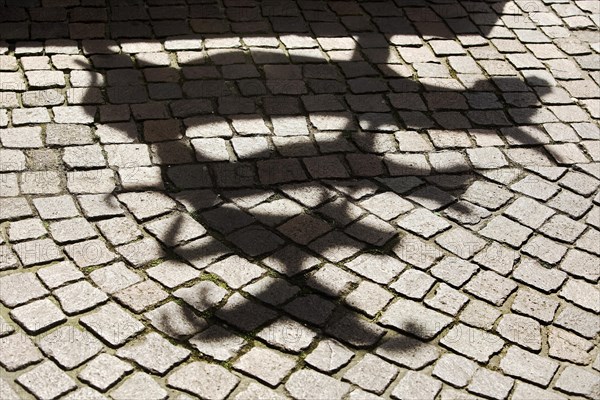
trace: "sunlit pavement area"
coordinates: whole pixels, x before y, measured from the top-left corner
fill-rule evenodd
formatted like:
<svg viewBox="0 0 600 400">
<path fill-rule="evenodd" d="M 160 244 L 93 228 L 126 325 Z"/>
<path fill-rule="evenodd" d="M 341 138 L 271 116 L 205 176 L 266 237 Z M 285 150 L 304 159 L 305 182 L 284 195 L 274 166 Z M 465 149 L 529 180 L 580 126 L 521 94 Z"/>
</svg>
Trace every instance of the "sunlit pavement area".
<svg viewBox="0 0 600 400">
<path fill-rule="evenodd" d="M 600 291 L 600 128 L 600 2 L 593 0 L 458 1 L 454 0 L 339 1 L 143 0 L 0 0 L 0 399 L 320 399 L 600 399 Z"/>
</svg>

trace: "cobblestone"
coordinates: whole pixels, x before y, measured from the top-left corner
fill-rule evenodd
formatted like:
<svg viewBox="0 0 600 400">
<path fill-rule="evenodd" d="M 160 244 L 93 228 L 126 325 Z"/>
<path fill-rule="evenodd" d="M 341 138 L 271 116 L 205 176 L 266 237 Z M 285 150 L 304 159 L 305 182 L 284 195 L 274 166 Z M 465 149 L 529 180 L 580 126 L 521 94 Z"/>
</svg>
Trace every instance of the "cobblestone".
<svg viewBox="0 0 600 400">
<path fill-rule="evenodd" d="M 454 350 L 459 353 L 471 358 L 479 362 L 487 362 L 492 355 L 500 351 L 504 345 L 503 340 L 487 332 L 464 325 L 460 324 L 453 327 L 442 339 L 439 343 Z"/>
<path fill-rule="evenodd" d="M 283 379 L 293 368 L 295 364 L 294 360 L 277 352 L 272 350 L 255 347 L 236 361 L 233 366 L 234 368 L 256 377 L 271 386 L 277 386 Z"/>
<path fill-rule="evenodd" d="M 72 369 L 80 365 L 101 351 L 103 347 L 101 343 L 90 334 L 73 327 L 64 326 L 45 336 L 37 344 L 45 354 L 54 360 L 61 366 L 66 369 Z"/>
<path fill-rule="evenodd" d="M 25 303 L 31 300 L 41 298 L 49 294 L 33 273 L 29 272 L 24 273 L 7 275 L 0 278 L 0 301 L 6 306 L 11 308 Z"/>
<path fill-rule="evenodd" d="M 558 367 L 558 363 L 547 358 L 522 350 L 515 346 L 511 346 L 500 362 L 500 367 L 506 374 L 520 378 L 527 381 L 535 383 L 546 387 L 554 375 Z"/>
<path fill-rule="evenodd" d="M 512 305 L 512 309 L 519 312 L 533 317 L 544 322 L 551 322 L 558 307 L 559 302 L 551 298 L 533 290 L 519 289 Z"/>
<path fill-rule="evenodd" d="M 561 360 L 568 360 L 577 364 L 586 364 L 590 362 L 591 358 L 588 352 L 593 346 L 590 342 L 572 333 L 563 330 L 559 328 L 552 328 L 548 334 L 549 354 L 552 357 Z"/>
<path fill-rule="evenodd" d="M 340 382 L 320 373 L 308 369 L 304 369 L 296 372 L 289 378 L 285 385 L 288 392 L 295 398 L 312 398 L 322 396 L 331 399 L 341 399 L 350 389 L 350 385 L 346 383 Z"/>
<path fill-rule="evenodd" d="M 246 343 L 244 339 L 218 326 L 213 326 L 194 336 L 190 339 L 190 343 L 200 352 L 220 361 L 225 361 L 230 359 L 236 355 L 237 353 Z"/>
<path fill-rule="evenodd" d="M 39 398 L 48 399 L 54 399 L 76 388 L 76 382 L 51 361 L 46 361 L 41 364 L 28 371 L 17 378 L 17 382 L 26 388 Z M 50 381 L 52 384 L 48 385 Z"/>
<path fill-rule="evenodd" d="M 93 271 L 90 276 L 94 283 L 101 289 L 108 294 L 112 294 L 141 281 L 141 279 L 139 275 L 127 268 L 125 264 L 121 262 L 116 263 Z"/>
<path fill-rule="evenodd" d="M 561 374 L 555 385 L 560 390 L 569 393 L 583 395 L 590 398 L 594 398 L 599 394 L 599 390 L 597 386 L 598 374 L 580 367 L 568 366 Z"/>
<path fill-rule="evenodd" d="M 37 271 L 37 275 L 48 288 L 53 289 L 63 285 L 83 278 L 84 276 L 79 269 L 77 269 L 71 261 L 62 261 L 40 269 Z"/>
<path fill-rule="evenodd" d="M 0 365 L 8 371 L 12 371 L 19 370 L 43 360 L 42 354 L 29 337 L 21 333 L 15 333 L 0 340 L 0 350 L 2 351 L 3 357 L 2 361 L 0 361 Z"/>
<path fill-rule="evenodd" d="M 483 235 L 491 239 L 506 243 L 517 248 L 524 243 L 531 234 L 532 230 L 502 216 L 497 216 L 488 223 L 480 232 Z"/>
<path fill-rule="evenodd" d="M 555 320 L 556 325 L 573 331 L 587 338 L 593 338 L 600 330 L 600 325 L 592 313 L 580 309 L 580 308 L 569 305 L 559 312 Z"/>
<path fill-rule="evenodd" d="M 421 338 L 426 339 L 430 339 L 436 336 L 447 326 L 451 323 L 452 319 L 442 314 L 427 308 L 414 301 L 406 300 L 399 300 L 391 305 L 381 317 L 381 322 L 386 325 L 390 325 Z"/>
<path fill-rule="evenodd" d="M 496 399 L 503 399 L 507 397 L 514 384 L 514 380 L 505 376 L 500 373 L 482 368 L 479 368 L 474 375 L 471 382 L 467 388 L 468 391 Z"/>
<path fill-rule="evenodd" d="M 87 364 L 85 368 L 78 374 L 78 378 L 103 392 L 120 380 L 125 374 L 130 372 L 133 370 L 132 366 L 116 357 L 108 354 L 103 353 L 100 354 Z"/>
<path fill-rule="evenodd" d="M 595 263 L 595 258 L 590 254 L 574 249 L 568 251 L 565 257 L 559 266 L 560 269 L 569 273 L 575 276 L 584 278 L 593 281 L 597 281 L 600 276 L 600 270 Z"/>
<path fill-rule="evenodd" d="M 257 336 L 259 337 L 269 344 L 285 351 L 297 353 L 309 346 L 317 334 L 312 330 L 293 320 L 284 317 L 277 320 L 259 332 Z"/>
<path fill-rule="evenodd" d="M 159 385 L 154 378 L 147 374 L 142 372 L 136 372 L 131 376 L 125 382 L 112 392 L 111 395 L 115 400 L 125 400 L 137 396 L 142 396 L 149 399 L 163 400 L 168 397 L 168 392 Z"/>
<path fill-rule="evenodd" d="M 138 341 L 133 341 L 118 350 L 116 356 L 133 361 L 148 371 L 156 374 L 163 375 L 175 365 L 180 363 L 186 359 L 189 355 L 191 351 L 173 345 L 158 334 L 153 332 L 146 335 Z"/>
<path fill-rule="evenodd" d="M 42 332 L 54 326 L 66 321 L 66 317 L 60 309 L 52 302 L 48 299 L 41 299 L 16 308 L 11 311 L 11 317 L 25 329 L 28 333 L 37 333 Z"/>
<path fill-rule="evenodd" d="M 106 342 L 113 346 L 117 346 L 121 345 L 144 329 L 144 325 L 129 314 L 120 307 L 113 303 L 108 303 L 92 313 L 84 316 L 80 319 L 81 324 L 99 336 Z"/>
<path fill-rule="evenodd" d="M 186 365 L 179 369 L 169 376 L 167 383 L 169 386 L 190 392 L 200 397 L 216 399 L 225 399 L 237 385 L 240 379 L 229 372 L 223 367 L 202 362 L 195 362 Z"/>
<path fill-rule="evenodd" d="M 399 293 L 410 298 L 417 299 L 422 299 L 427 293 L 431 287 L 435 284 L 435 280 L 425 273 L 415 269 L 410 269 L 402 273 L 398 279 L 389 287 Z"/>
<path fill-rule="evenodd" d="M 452 385 L 459 387 L 465 387 L 473 375 L 478 368 L 476 363 L 461 356 L 453 354 L 445 354 L 437 361 L 432 372 L 433 375 Z"/>
</svg>

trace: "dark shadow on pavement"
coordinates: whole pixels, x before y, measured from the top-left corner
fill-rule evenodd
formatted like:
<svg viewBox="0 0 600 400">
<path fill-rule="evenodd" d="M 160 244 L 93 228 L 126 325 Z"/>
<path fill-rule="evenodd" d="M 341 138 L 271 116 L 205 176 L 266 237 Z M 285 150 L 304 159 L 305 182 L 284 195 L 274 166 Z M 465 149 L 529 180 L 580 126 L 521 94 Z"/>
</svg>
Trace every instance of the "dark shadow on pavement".
<svg viewBox="0 0 600 400">
<path fill-rule="evenodd" d="M 322 334 L 360 348 L 373 348 L 386 332 L 371 317 L 352 312 L 339 298 L 357 284 L 351 281 L 339 291 L 324 277 L 310 275 L 318 264 L 335 268 L 363 253 L 394 254 L 402 260 L 433 257 L 406 240 L 388 221 L 358 211 L 354 202 L 385 187 L 434 211 L 450 208 L 465 215 L 472 211 L 457 199 L 474 180 L 487 179 L 467 160 L 459 157 L 430 166 L 434 148 L 421 141 L 425 132 L 449 143 L 447 153 L 464 149 L 458 137 L 470 141 L 466 131 L 478 137 L 502 140 L 505 147 L 524 146 L 538 150 L 538 138 L 529 126 L 550 83 L 524 81 L 515 76 L 488 79 L 481 73 L 452 76 L 417 39 L 455 39 L 458 35 L 466 45 L 490 33 L 504 2 L 299 2 L 307 8 L 300 10 L 296 3 L 276 1 L 187 5 L 178 0 L 163 6 L 160 1 L 111 2 L 111 7 L 19 8 L 11 0 L 0 14 L 0 38 L 11 40 L 76 39 L 87 56 L 73 70 L 90 71 L 87 86 L 70 88 L 75 104 L 85 106 L 99 128 L 113 133 L 99 136 L 102 144 L 146 143 L 160 172 L 151 166 L 125 163 L 115 174 L 121 181 L 110 196 L 149 191 L 163 192 L 180 202 L 167 228 L 159 236 L 168 258 L 186 261 L 202 271 L 211 263 L 236 255 L 269 268 L 249 297 L 245 291 L 211 301 L 224 280 L 214 273 L 201 273 L 202 279 L 174 295 L 192 306 L 184 309 L 192 325 L 198 317 L 235 327 L 238 332 L 255 333 L 282 314 L 320 330 Z M 183 241 L 187 212 L 210 231 L 206 235 Z M 422 342 L 399 335 L 381 347 L 401 352 Z M 429 328 L 409 323 L 396 329 L 425 340 L 432 338 Z M 167 37 L 174 49 L 179 45 L 178 64 L 153 50 L 163 46 Z M 282 201 L 280 211 L 255 206 L 267 199 Z M 272 41 L 286 34 L 289 45 L 287 54 Z M 311 210 L 297 213 L 288 208 L 292 201 Z M 113 39 L 127 44 L 135 55 L 125 54 Z M 316 48 L 317 41 L 331 48 L 326 57 Z M 462 56 L 461 46 L 447 48 L 448 55 Z M 420 151 L 410 151 L 403 141 L 425 146 Z M 279 302 L 286 290 L 297 290 L 292 297 Z M 407 63 L 411 63 L 420 75 L 417 79 Z M 161 179 L 148 181 L 148 173 Z M 161 325 L 171 324 L 167 314 Z"/>
</svg>

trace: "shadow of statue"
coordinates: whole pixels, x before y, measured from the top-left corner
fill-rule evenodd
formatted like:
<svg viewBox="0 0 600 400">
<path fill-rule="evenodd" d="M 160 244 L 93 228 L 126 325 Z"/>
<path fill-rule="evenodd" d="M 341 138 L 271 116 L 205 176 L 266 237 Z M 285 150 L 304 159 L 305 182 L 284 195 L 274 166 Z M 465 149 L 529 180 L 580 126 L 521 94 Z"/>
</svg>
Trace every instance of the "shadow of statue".
<svg viewBox="0 0 600 400">
<path fill-rule="evenodd" d="M 229 2 L 210 4 L 186 4 L 181 0 L 164 7 L 149 1 L 111 2 L 109 7 L 76 7 L 68 9 L 51 9 L 7 7 L 4 11 L 0 39 L 75 39 L 84 52 L 69 69 L 82 77 L 67 90 L 69 104 L 81 107 L 96 125 L 99 142 L 106 146 L 133 145 L 151 158 L 151 164 L 125 159 L 113 167 L 117 183 L 106 199 L 158 190 L 179 203 L 166 209 L 168 224 L 157 237 L 164 247 L 165 259 L 181 260 L 201 270 L 201 279 L 173 293 L 185 302 L 190 324 L 202 318 L 254 334 L 281 315 L 305 323 L 325 335 L 359 348 L 374 348 L 385 333 L 379 316 L 357 314 L 341 299 L 359 283 L 343 266 L 364 254 L 377 254 L 382 263 L 408 263 L 423 269 L 443 258 L 443 251 L 411 235 L 399 234 L 391 220 L 363 211 L 356 203 L 384 189 L 435 212 L 451 208 L 455 215 L 468 215 L 479 208 L 458 198 L 476 180 L 491 180 L 485 173 L 510 167 L 513 160 L 475 167 L 463 154 L 475 141 L 505 147 L 526 146 L 542 153 L 539 130 L 531 127 L 541 98 L 551 85 L 541 79 L 525 81 L 515 75 L 488 78 L 463 48 L 485 48 L 485 38 L 492 32 L 504 2 L 426 2 L 421 0 L 388 2 Z M 249 280 L 253 289 L 214 298 L 225 280 L 212 265 L 227 259 L 245 269 L 249 260 L 260 269 Z M 419 343 L 412 336 L 428 341 L 444 328 L 407 324 L 382 323 L 409 336 L 388 340 L 388 350 L 401 350 Z M 189 213 L 209 232 L 186 239 Z M 348 282 L 338 285 L 329 278 L 350 275 Z M 452 73 L 440 60 L 440 56 L 451 58 Z M 46 22 L 56 13 L 61 22 Z M 159 325 L 171 325 L 167 314 Z M 277 207 L 265 207 L 266 201 L 277 202 Z M 294 294 L 280 301 L 286 289 Z M 490 52 L 490 63 L 499 58 Z"/>
</svg>

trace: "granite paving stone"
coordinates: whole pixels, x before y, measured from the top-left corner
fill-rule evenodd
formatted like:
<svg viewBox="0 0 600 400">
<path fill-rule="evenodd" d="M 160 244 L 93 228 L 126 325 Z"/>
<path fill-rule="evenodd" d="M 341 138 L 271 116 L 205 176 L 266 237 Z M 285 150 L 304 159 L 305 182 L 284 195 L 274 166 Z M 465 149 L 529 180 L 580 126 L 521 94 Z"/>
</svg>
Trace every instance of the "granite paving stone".
<svg viewBox="0 0 600 400">
<path fill-rule="evenodd" d="M 346 383 L 335 380 L 328 376 L 310 369 L 303 369 L 294 373 L 287 381 L 285 385 L 286 390 L 295 398 L 304 399 L 312 398 L 321 396 L 332 399 L 341 399 L 350 389 L 350 385 Z"/>
<path fill-rule="evenodd" d="M 469 298 L 460 292 L 443 283 L 441 283 L 435 290 L 433 297 L 430 297 L 424 300 L 425 304 L 431 307 L 451 315 L 455 316 L 469 300 Z"/>
<path fill-rule="evenodd" d="M 455 351 L 479 362 L 485 362 L 489 360 L 492 355 L 500 351 L 504 345 L 504 340 L 487 332 L 464 325 L 460 324 L 454 326 L 442 339 L 440 343 Z"/>
<path fill-rule="evenodd" d="M 558 363 L 548 358 L 531 353 L 521 349 L 515 346 L 511 346 L 500 362 L 500 367 L 502 371 L 511 376 L 517 377 L 530 382 L 545 386 L 549 383 L 558 368 Z"/>
<path fill-rule="evenodd" d="M 168 393 L 152 376 L 142 372 L 135 372 L 121 384 L 121 385 L 111 392 L 111 397 L 116 400 L 126 400 L 136 396 L 142 396 L 146 399 L 161 400 L 168 398 Z"/>
<path fill-rule="evenodd" d="M 306 362 L 313 367 L 325 373 L 331 372 L 336 370 L 347 364 L 354 356 L 353 352 L 337 341 L 332 339 L 327 339 L 320 342 L 318 346 L 305 358 Z"/>
<path fill-rule="evenodd" d="M 557 300 L 551 297 L 530 289 L 519 289 L 511 307 L 515 311 L 532 317 L 546 323 L 552 321 L 559 304 Z"/>
<path fill-rule="evenodd" d="M 509 341 L 517 343 L 521 346 L 531 350 L 537 351 L 541 349 L 541 327 L 538 322 L 530 318 L 513 314 L 505 314 L 500 320 L 496 328 L 497 332 L 503 337 Z"/>
<path fill-rule="evenodd" d="M 212 326 L 201 332 L 195 335 L 189 340 L 190 344 L 196 348 L 201 353 L 209 356 L 218 361 L 225 361 L 230 359 L 236 355 L 239 350 L 247 343 L 243 338 L 218 326 Z"/>
<path fill-rule="evenodd" d="M 207 326 L 206 321 L 202 318 L 195 315 L 189 308 L 181 306 L 174 302 L 169 302 L 149 312 L 145 313 L 145 317 L 149 319 L 151 324 L 157 329 L 166 334 L 174 338 L 180 338 L 193 335 Z"/>
<path fill-rule="evenodd" d="M 118 357 L 133 361 L 149 372 L 156 374 L 163 375 L 175 365 L 180 363 L 190 356 L 190 351 L 181 347 L 174 345 L 157 333 L 153 332 L 144 336 L 137 340 L 133 340 L 123 347 L 118 350 L 116 354 Z"/>
<path fill-rule="evenodd" d="M 572 305 L 567 305 L 562 311 L 558 313 L 555 319 L 555 325 L 559 326 L 572 331 L 586 338 L 593 338 L 600 330 L 600 325 L 595 317 L 593 313 L 588 312 Z"/>
<path fill-rule="evenodd" d="M 122 262 L 118 262 L 92 271 L 89 276 L 98 287 L 108 294 L 112 294 L 139 282 L 143 279 L 140 276 L 130 269 Z"/>
<path fill-rule="evenodd" d="M 20 375 L 16 380 L 21 385 L 31 392 L 37 397 L 43 399 L 54 399 L 76 388 L 77 384 L 74 380 L 51 361 L 48 360 L 28 371 Z"/>
<path fill-rule="evenodd" d="M 95 311 L 80 318 L 80 323 L 104 341 L 108 343 L 112 346 L 117 346 L 121 345 L 134 336 L 143 331 L 144 325 L 130 314 L 113 302 L 104 305 Z"/>
<path fill-rule="evenodd" d="M 457 387 L 465 387 L 477 369 L 477 364 L 473 361 L 461 356 L 454 354 L 443 354 L 436 363 L 432 372 L 433 375 L 446 382 Z"/>
<path fill-rule="evenodd" d="M 52 293 L 56 297 L 65 313 L 69 315 L 77 314 L 91 309 L 98 305 L 108 301 L 108 296 L 103 292 L 86 281 L 80 281 L 57 289 Z"/>
<path fill-rule="evenodd" d="M 554 358 L 561 360 L 567 360 L 577 364 L 586 364 L 590 362 L 591 358 L 588 352 L 593 346 L 591 342 L 565 330 L 553 327 L 548 333 L 549 355 Z"/>
<path fill-rule="evenodd" d="M 371 354 L 366 354 L 361 360 L 347 371 L 344 375 L 344 379 L 363 388 L 364 389 L 381 395 L 384 391 L 398 373 L 399 369 L 392 364 L 385 361 Z"/>
<path fill-rule="evenodd" d="M 298 353 L 310 346 L 317 334 L 309 328 L 293 320 L 286 317 L 282 317 L 258 332 L 257 336 L 272 346 L 277 347 L 288 352 Z"/>
<path fill-rule="evenodd" d="M 511 280 L 503 277 L 491 271 L 480 271 L 465 287 L 466 291 L 476 296 L 486 300 L 496 305 L 502 304 L 506 299 L 518 286 Z"/>
<path fill-rule="evenodd" d="M 135 312 L 139 313 L 156 304 L 164 300 L 168 297 L 168 293 L 163 290 L 158 284 L 150 280 L 145 280 L 125 288 L 114 294 L 115 298 L 121 303 Z"/>
<path fill-rule="evenodd" d="M 422 299 L 435 283 L 435 279 L 420 270 L 414 269 L 408 269 L 400 275 L 400 276 L 395 282 L 390 285 L 390 288 L 399 293 L 407 297 L 414 299 Z"/>
<path fill-rule="evenodd" d="M 438 380 L 420 372 L 408 371 L 393 390 L 391 396 L 395 399 L 400 399 L 408 397 L 416 396 L 423 399 L 434 399 L 441 389 L 442 385 Z"/>
<path fill-rule="evenodd" d="M 21 242 L 15 245 L 13 248 L 21 261 L 26 266 L 31 266 L 37 264 L 47 263 L 53 261 L 63 259 L 64 257 L 61 253 L 60 249 L 52 239 L 40 239 L 31 241 Z"/>
<path fill-rule="evenodd" d="M 46 234 L 47 231 L 43 224 L 41 220 L 37 218 L 31 218 L 12 222 L 7 230 L 8 235 L 11 241 L 17 242 L 18 241 L 28 239 L 36 239 Z"/>
<path fill-rule="evenodd" d="M 202 398 L 221 399 L 225 399 L 239 383 L 239 378 L 221 366 L 199 361 L 187 364 L 174 372 L 168 377 L 167 382 L 169 386 L 183 390 L 194 394 Z"/>
<path fill-rule="evenodd" d="M 60 308 L 47 298 L 45 299 L 34 301 L 16 308 L 11 311 L 11 317 L 28 332 L 34 334 L 47 330 L 67 320 L 66 317 Z"/>
<path fill-rule="evenodd" d="M 482 368 L 479 368 L 472 377 L 472 381 L 466 389 L 470 392 L 496 399 L 503 399 L 507 397 L 514 384 L 514 380 L 501 374 L 501 373 Z"/>
<path fill-rule="evenodd" d="M 181 299 L 200 312 L 204 311 L 216 305 L 227 295 L 228 291 L 210 281 L 202 281 L 190 287 L 181 288 L 173 292 L 173 296 Z M 160 290 L 161 296 L 157 300 L 162 300 L 167 297 L 164 291 Z M 153 284 L 152 288 L 158 288 L 157 284 Z"/>
<path fill-rule="evenodd" d="M 277 386 L 283 379 L 295 366 L 295 361 L 291 358 L 273 350 L 259 347 L 255 347 L 247 353 L 241 356 L 233 365 L 234 368 L 252 376 L 253 376 L 271 386 Z"/>
<path fill-rule="evenodd" d="M 99 390 L 103 392 L 105 391 L 117 382 L 127 373 L 131 372 L 133 368 L 131 365 L 110 354 L 101 353 L 88 363 L 86 365 L 78 374 L 78 378 Z"/>
<path fill-rule="evenodd" d="M 56 361 L 59 365 L 68 370 L 72 369 L 80 365 L 101 351 L 103 347 L 100 341 L 95 338 L 89 333 L 74 327 L 64 326 L 50 333 L 39 340 L 38 345 L 46 355 Z"/>
<path fill-rule="evenodd" d="M 267 398 L 275 400 L 282 400 L 286 398 L 282 395 L 262 385 L 253 382 L 248 385 L 246 389 L 238 393 L 234 398 L 237 400 L 248 400 L 256 398 Z"/>
<path fill-rule="evenodd" d="M 3 356 L 0 365 L 8 371 L 12 371 L 19 370 L 43 360 L 42 354 L 29 337 L 21 333 L 15 333 L 0 340 L 0 349 Z"/>
<path fill-rule="evenodd" d="M 72 392 L 66 396 L 65 395 L 65 399 L 70 400 L 75 400 L 81 398 L 85 398 L 93 400 L 107 400 L 106 396 L 95 390 L 91 388 L 87 387 L 82 387 Z"/>
<path fill-rule="evenodd" d="M 28 302 L 33 299 L 38 299 L 44 297 L 49 294 L 49 293 L 33 273 L 29 272 L 7 275 L 0 278 L 0 300 L 6 307 L 14 307 Z"/>
<path fill-rule="evenodd" d="M 394 363 L 406 368 L 413 369 L 419 369 L 434 362 L 440 355 L 439 349 L 435 346 L 414 338 L 400 334 L 388 338 L 375 350 L 376 354 Z"/>
</svg>

